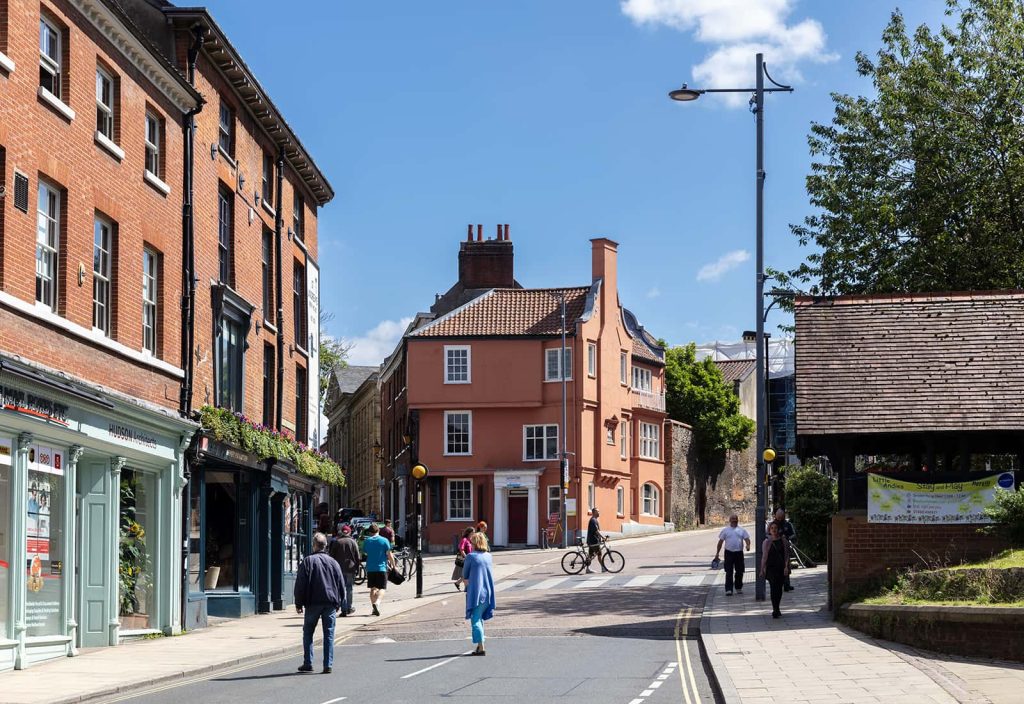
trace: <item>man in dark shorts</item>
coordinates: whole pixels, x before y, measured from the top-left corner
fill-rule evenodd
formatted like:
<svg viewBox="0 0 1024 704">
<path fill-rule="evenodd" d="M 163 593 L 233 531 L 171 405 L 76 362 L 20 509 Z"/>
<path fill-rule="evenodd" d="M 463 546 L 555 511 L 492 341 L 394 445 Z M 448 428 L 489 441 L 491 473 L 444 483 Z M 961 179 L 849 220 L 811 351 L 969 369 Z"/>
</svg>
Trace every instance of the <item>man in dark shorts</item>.
<svg viewBox="0 0 1024 704">
<path fill-rule="evenodd" d="M 587 537 L 588 555 L 586 570 L 587 573 L 592 573 L 590 566 L 595 557 L 600 558 L 601 543 L 604 537 L 600 532 L 599 518 L 600 514 L 599 508 L 594 507 L 591 512 L 592 516 L 588 525 Z M 602 563 L 600 571 L 605 572 L 607 571 Z"/>
<path fill-rule="evenodd" d="M 378 526 L 374 523 L 367 530 L 368 537 L 363 541 L 363 551 L 367 557 L 366 564 L 367 584 L 370 589 L 370 600 L 372 608 L 372 615 L 376 616 L 380 615 L 378 604 L 382 597 L 382 593 L 387 587 L 387 571 L 389 567 L 394 566 L 394 559 L 392 554 L 390 541 L 380 535 Z"/>
</svg>

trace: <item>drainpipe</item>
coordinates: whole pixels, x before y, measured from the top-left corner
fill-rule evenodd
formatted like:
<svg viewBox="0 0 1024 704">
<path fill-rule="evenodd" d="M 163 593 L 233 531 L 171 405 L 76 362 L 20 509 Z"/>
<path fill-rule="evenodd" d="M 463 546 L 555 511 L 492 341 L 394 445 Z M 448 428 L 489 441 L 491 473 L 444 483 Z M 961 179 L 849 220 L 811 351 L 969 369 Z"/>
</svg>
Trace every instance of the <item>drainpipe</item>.
<svg viewBox="0 0 1024 704">
<path fill-rule="evenodd" d="M 195 117 L 202 109 L 204 103 L 200 103 L 186 114 L 184 122 L 184 144 L 182 232 L 183 240 L 183 278 L 181 347 L 184 378 L 182 382 L 179 412 L 185 419 L 192 416 L 192 407 L 194 364 L 194 327 L 196 282 L 195 269 L 194 225 L 193 189 Z M 181 494 L 182 508 L 182 573 L 180 607 L 181 611 L 180 617 L 182 630 L 186 630 L 186 622 L 189 587 L 188 581 L 190 554 L 190 514 L 192 482 L 188 453 L 183 447 L 180 457 L 184 482 Z M 206 33 L 206 27 L 197 24 L 193 29 L 193 40 L 187 55 L 187 80 L 195 88 L 195 74 L 198 55 Z"/>
<path fill-rule="evenodd" d="M 283 265 L 282 242 L 283 220 L 283 174 L 285 162 L 284 149 L 282 146 L 278 152 L 276 182 L 277 198 L 275 224 L 275 275 L 276 300 L 277 314 L 276 318 L 277 332 L 277 388 L 275 422 L 276 429 L 280 432 L 282 428 L 283 417 L 284 377 L 284 338 L 283 287 Z"/>
</svg>

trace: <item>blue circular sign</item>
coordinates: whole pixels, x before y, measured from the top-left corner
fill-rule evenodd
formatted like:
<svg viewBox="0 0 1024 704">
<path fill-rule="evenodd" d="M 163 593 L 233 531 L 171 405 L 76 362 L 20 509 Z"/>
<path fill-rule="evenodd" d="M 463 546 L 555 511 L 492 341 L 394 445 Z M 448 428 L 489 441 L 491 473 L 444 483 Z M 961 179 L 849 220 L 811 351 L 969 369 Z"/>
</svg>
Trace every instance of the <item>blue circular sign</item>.
<svg viewBox="0 0 1024 704">
<path fill-rule="evenodd" d="M 1000 488 L 1011 490 L 1014 488 L 1014 475 L 1010 472 L 1004 472 L 997 478 L 997 483 Z"/>
</svg>

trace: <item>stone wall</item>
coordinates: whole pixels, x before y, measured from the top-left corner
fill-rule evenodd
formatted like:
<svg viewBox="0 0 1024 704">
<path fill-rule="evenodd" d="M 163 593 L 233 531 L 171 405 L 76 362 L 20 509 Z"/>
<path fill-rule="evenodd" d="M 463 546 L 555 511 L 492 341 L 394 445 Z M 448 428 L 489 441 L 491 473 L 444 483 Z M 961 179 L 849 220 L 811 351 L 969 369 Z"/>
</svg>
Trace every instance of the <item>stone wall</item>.
<svg viewBox="0 0 1024 704">
<path fill-rule="evenodd" d="M 719 462 L 712 466 L 706 476 L 699 476 L 694 455 L 692 427 L 673 421 L 666 421 L 666 494 L 668 498 L 665 515 L 679 530 L 705 526 L 726 525 L 729 514 L 736 513 L 742 522 L 753 522 L 756 499 L 755 449 L 751 446 L 745 451 L 724 453 Z"/>
</svg>

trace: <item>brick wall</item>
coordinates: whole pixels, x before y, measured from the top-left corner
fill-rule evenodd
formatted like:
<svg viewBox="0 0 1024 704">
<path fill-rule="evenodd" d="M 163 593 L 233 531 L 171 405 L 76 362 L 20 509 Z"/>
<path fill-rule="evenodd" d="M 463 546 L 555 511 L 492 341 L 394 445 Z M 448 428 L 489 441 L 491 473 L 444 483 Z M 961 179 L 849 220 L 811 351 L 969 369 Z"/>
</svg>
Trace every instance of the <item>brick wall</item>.
<svg viewBox="0 0 1024 704">
<path fill-rule="evenodd" d="M 38 188 L 41 177 L 62 191 L 57 313 L 77 326 L 82 333 L 77 336 L 8 305 L 2 307 L 0 349 L 169 408 L 177 408 L 177 378 L 142 362 L 142 252 L 145 244 L 162 254 L 164 275 L 161 282 L 158 357 L 174 367 L 180 367 L 180 332 L 181 210 L 182 152 L 179 110 L 87 20 L 65 0 L 6 0 L 0 3 L 0 21 L 6 32 L 5 54 L 17 64 L 14 73 L 0 72 L 0 167 L 4 170 L 0 181 L 12 191 L 15 170 L 29 177 L 28 213 L 14 208 L 13 193 L 0 200 L 0 289 L 31 307 L 35 300 L 35 260 Z M 115 224 L 111 269 L 123 285 L 113 285 L 110 338 L 132 351 L 126 355 L 86 341 L 93 324 L 93 224 L 98 212 Z M 76 112 L 70 120 L 39 98 L 39 26 L 41 7 L 48 17 L 65 29 L 62 101 Z M 125 152 L 121 160 L 96 143 L 96 70 L 99 63 L 112 75 L 116 85 L 114 142 Z M 163 142 L 164 180 L 172 188 L 166 196 L 145 181 L 145 115 L 148 107 L 163 119 L 170 139 Z"/>
<path fill-rule="evenodd" d="M 666 427 L 666 495 L 670 498 L 666 510 L 666 520 L 672 521 L 677 528 L 692 528 L 704 525 L 726 525 L 729 514 L 736 513 L 742 522 L 753 522 L 756 499 L 755 449 L 751 447 L 741 452 L 727 452 L 704 474 L 698 471 L 693 445 L 693 434 L 690 426 L 669 420 Z"/>
<path fill-rule="evenodd" d="M 978 534 L 979 525 L 905 525 L 870 523 L 864 515 L 840 515 L 833 516 L 831 531 L 830 561 L 832 602 L 836 608 L 841 605 L 855 592 L 884 580 L 898 570 L 915 565 L 945 566 L 988 557 L 1008 547 L 1004 538 Z"/>
</svg>

